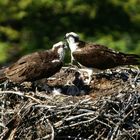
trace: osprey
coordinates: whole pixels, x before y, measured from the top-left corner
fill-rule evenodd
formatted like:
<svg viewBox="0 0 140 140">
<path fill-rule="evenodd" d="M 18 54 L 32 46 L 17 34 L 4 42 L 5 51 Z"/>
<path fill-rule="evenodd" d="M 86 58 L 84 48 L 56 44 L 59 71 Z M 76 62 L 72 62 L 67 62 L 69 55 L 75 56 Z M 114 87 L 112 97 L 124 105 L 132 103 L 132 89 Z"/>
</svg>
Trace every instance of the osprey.
<svg viewBox="0 0 140 140">
<path fill-rule="evenodd" d="M 93 72 L 93 68 L 97 69 L 102 70 L 113 68 L 118 66 L 129 65 L 139 65 L 140 63 L 140 56 L 133 54 L 126 54 L 119 52 L 117 52 L 102 45 L 90 43 L 85 42 L 80 40 L 78 35 L 76 33 L 72 32 L 65 34 L 65 39 L 66 39 L 69 45 L 69 47 L 71 51 L 71 59 L 72 63 L 74 61 L 78 62 L 81 65 L 86 67 L 87 68 L 88 76 L 89 76 L 88 83 L 89 84 L 91 80 L 91 76 Z"/>
<path fill-rule="evenodd" d="M 8 79 L 9 81 L 17 83 L 21 83 L 25 81 L 32 81 L 30 82 L 44 78 L 47 78 L 53 75 L 60 70 L 63 65 L 63 63 L 65 52 L 66 45 L 62 42 L 57 42 L 59 43 L 54 44 L 52 48 L 52 49 L 44 51 L 36 52 L 26 55 L 22 57 L 16 62 L 10 66 L 6 68 L 1 69 L 0 72 L 0 82 L 4 81 Z"/>
</svg>

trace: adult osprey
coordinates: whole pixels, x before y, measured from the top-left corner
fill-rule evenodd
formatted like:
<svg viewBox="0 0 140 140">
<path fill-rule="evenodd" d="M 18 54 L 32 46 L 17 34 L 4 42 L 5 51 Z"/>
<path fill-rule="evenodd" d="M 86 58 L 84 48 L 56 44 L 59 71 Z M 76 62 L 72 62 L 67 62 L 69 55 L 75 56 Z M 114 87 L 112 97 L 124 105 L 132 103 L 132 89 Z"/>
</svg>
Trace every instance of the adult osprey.
<svg viewBox="0 0 140 140">
<path fill-rule="evenodd" d="M 65 50 L 64 50 L 66 46 L 65 45 L 63 42 L 59 42 L 55 44 L 54 44 L 52 48 L 52 49 L 44 51 L 36 52 L 30 54 L 22 57 L 16 62 L 12 65 L 6 68 L 1 69 L 0 72 L 0 80 L 1 82 L 7 80 L 7 79 L 12 82 L 19 83 L 21 83 L 25 81 L 33 81 L 38 80 L 43 78 L 47 78 L 53 75 L 60 70 L 63 65 L 64 56 L 65 54 Z"/>
<path fill-rule="evenodd" d="M 85 66 L 88 70 L 88 74 L 89 78 L 88 83 L 89 84 L 91 80 L 91 76 L 93 72 L 93 68 L 100 69 L 98 70 L 103 70 L 116 67 L 118 66 L 127 65 L 139 65 L 140 63 L 140 56 L 133 54 L 126 54 L 119 52 L 113 51 L 115 50 L 110 49 L 105 46 L 96 44 L 88 43 L 85 42 L 80 40 L 78 35 L 76 33 L 72 32 L 65 34 L 65 39 L 66 39 L 69 45 L 69 47 L 71 51 L 71 58 L 72 62 L 75 61 L 79 63 L 80 65 Z"/>
</svg>

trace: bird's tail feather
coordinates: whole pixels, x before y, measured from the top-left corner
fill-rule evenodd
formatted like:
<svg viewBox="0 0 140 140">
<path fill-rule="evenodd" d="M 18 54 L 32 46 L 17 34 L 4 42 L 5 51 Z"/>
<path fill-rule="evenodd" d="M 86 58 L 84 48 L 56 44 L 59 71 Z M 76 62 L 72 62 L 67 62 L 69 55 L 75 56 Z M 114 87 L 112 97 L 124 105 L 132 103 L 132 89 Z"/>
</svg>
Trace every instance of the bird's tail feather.
<svg viewBox="0 0 140 140">
<path fill-rule="evenodd" d="M 0 83 L 4 82 L 6 79 L 7 81 L 7 79 L 4 72 L 5 71 L 4 67 L 3 69 L 0 69 Z"/>
<path fill-rule="evenodd" d="M 135 54 L 127 54 L 127 56 L 126 54 L 124 58 L 123 56 L 123 60 L 125 61 L 123 61 L 125 65 L 140 65 L 140 56 Z"/>
</svg>

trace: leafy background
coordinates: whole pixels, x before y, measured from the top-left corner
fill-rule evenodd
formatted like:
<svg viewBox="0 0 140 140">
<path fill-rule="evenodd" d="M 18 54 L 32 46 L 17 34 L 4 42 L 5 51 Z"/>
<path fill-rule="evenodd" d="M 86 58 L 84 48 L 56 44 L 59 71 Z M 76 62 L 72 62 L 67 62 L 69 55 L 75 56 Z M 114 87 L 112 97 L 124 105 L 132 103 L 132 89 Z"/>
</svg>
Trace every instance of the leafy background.
<svg viewBox="0 0 140 140">
<path fill-rule="evenodd" d="M 7 64 L 16 60 L 21 56 L 34 51 L 51 48 L 53 44 L 63 39 L 65 33 L 73 31 L 79 34 L 82 39 L 87 41 L 92 42 L 103 44 L 109 47 L 123 52 L 140 54 L 140 0 L 12 0 L 1 0 L 0 3 L 0 61 L 1 67 L 3 64 Z M 70 61 L 69 60 L 69 52 L 66 58 L 66 62 Z"/>
</svg>

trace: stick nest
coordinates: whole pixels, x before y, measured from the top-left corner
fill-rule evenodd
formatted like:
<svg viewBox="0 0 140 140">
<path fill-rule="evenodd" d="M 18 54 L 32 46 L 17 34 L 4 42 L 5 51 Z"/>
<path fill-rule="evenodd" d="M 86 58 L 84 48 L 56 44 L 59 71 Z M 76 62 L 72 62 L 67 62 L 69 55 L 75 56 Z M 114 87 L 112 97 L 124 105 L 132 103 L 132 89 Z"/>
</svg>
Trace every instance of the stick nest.
<svg viewBox="0 0 140 140">
<path fill-rule="evenodd" d="M 46 80 L 40 81 L 35 85 L 27 83 L 22 84 L 18 85 L 13 83 L 1 84 L 0 99 L 0 136 L 1 140 L 51 140 L 55 139 L 86 140 L 94 140 L 92 139 L 101 140 L 105 139 L 110 140 L 118 140 L 122 139 L 125 140 L 132 139 L 136 140 L 140 139 L 140 70 L 133 68 L 118 68 L 111 71 L 106 71 L 101 73 L 97 73 L 93 75 L 93 79 L 90 85 L 85 85 L 82 80 L 86 80 L 86 76 L 83 72 L 83 76 L 79 75 L 77 69 L 63 67 L 61 71 L 52 77 Z"/>
</svg>

